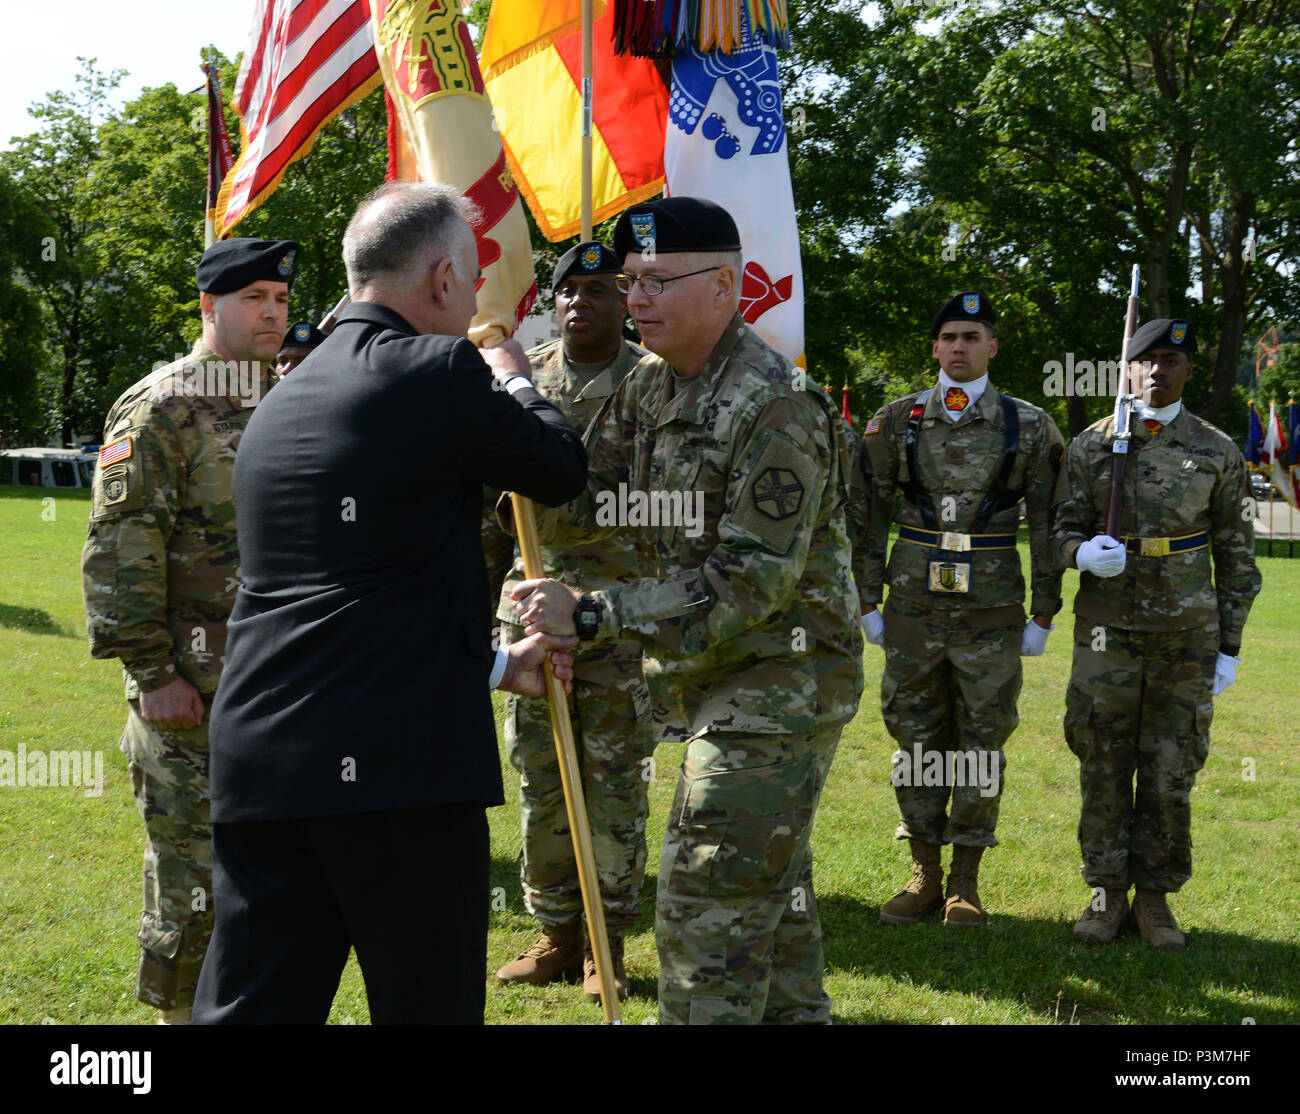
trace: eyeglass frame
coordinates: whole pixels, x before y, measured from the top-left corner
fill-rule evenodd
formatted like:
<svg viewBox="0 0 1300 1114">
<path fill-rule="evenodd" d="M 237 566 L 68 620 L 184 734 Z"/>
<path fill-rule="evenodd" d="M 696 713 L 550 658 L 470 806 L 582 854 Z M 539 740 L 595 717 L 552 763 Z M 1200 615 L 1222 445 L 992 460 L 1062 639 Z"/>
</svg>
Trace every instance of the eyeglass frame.
<svg viewBox="0 0 1300 1114">
<path fill-rule="evenodd" d="M 633 276 L 625 272 L 617 274 L 614 280 L 615 286 L 619 293 L 629 295 L 636 284 L 640 282 L 643 293 L 650 297 L 658 297 L 663 291 L 663 287 L 669 282 L 703 273 L 724 269 L 722 265 L 718 265 L 666 278 L 654 275 Z M 651 291 L 647 284 L 648 280 L 658 284 L 658 289 Z M 622 285 L 625 280 L 627 284 L 626 290 Z"/>
</svg>

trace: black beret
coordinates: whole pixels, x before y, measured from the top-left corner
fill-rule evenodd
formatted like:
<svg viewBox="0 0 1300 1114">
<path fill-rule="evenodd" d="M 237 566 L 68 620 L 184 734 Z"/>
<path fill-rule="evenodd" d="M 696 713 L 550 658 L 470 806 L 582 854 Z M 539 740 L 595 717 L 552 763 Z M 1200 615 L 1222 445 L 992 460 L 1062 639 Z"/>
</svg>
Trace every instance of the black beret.
<svg viewBox="0 0 1300 1114">
<path fill-rule="evenodd" d="M 282 347 L 288 347 L 292 346 L 313 348 L 324 342 L 325 336 L 316 326 L 309 322 L 300 322 L 289 327 L 282 343 Z"/>
<path fill-rule="evenodd" d="M 1139 327 L 1129 342 L 1128 351 L 1129 359 L 1135 359 L 1154 348 L 1168 348 L 1186 352 L 1190 355 L 1196 352 L 1195 332 L 1191 324 L 1184 320 L 1163 318 L 1152 320 Z"/>
<path fill-rule="evenodd" d="M 932 320 L 930 330 L 932 339 L 937 339 L 940 328 L 944 323 L 956 320 L 979 321 L 992 328 L 996 325 L 997 314 L 987 298 L 977 291 L 966 291 L 955 295 L 941 307 Z"/>
<path fill-rule="evenodd" d="M 674 196 L 633 206 L 621 214 L 614 232 L 614 252 L 621 261 L 629 254 L 651 246 L 656 253 L 730 251 L 741 250 L 740 238 L 734 219 L 724 208 L 706 199 L 683 196 Z"/>
<path fill-rule="evenodd" d="M 238 290 L 262 279 L 291 283 L 299 247 L 297 242 L 290 240 L 271 241 L 247 238 L 233 238 L 219 241 L 205 250 L 196 270 L 196 284 L 199 291 L 215 294 L 223 294 Z"/>
<path fill-rule="evenodd" d="M 621 259 L 608 248 L 594 240 L 581 243 L 570 249 L 560 257 L 553 271 L 551 289 L 553 293 L 569 275 L 575 271 L 580 275 L 619 274 L 622 270 Z"/>
</svg>

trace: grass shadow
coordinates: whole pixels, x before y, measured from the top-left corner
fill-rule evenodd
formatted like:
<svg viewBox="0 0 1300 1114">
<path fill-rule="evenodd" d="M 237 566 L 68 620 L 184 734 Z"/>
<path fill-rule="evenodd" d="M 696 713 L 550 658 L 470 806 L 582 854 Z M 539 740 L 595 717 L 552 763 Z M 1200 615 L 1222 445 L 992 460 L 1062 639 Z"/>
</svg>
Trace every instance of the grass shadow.
<svg viewBox="0 0 1300 1114">
<path fill-rule="evenodd" d="M 0 603 L 0 627 L 20 630 L 36 634 L 45 634 L 65 638 L 74 638 L 78 636 L 62 629 L 47 612 L 37 608 Z"/>
<path fill-rule="evenodd" d="M 1075 943 L 1071 921 L 1026 918 L 992 912 L 984 926 L 969 930 L 945 929 L 938 914 L 910 927 L 879 924 L 879 907 L 839 893 L 818 897 L 827 967 L 858 976 L 932 988 L 943 993 L 1021 1003 L 1041 1016 L 1062 1022 L 1182 1025 L 1191 1023 L 1240 1025 L 1247 1016 L 1257 1024 L 1295 1024 L 1300 1017 L 1300 945 L 1215 930 L 1190 930 L 1186 950 L 1152 950 L 1133 929 L 1103 947 Z M 838 1023 L 878 1023 L 891 1020 L 868 1009 L 836 1015 Z"/>
</svg>

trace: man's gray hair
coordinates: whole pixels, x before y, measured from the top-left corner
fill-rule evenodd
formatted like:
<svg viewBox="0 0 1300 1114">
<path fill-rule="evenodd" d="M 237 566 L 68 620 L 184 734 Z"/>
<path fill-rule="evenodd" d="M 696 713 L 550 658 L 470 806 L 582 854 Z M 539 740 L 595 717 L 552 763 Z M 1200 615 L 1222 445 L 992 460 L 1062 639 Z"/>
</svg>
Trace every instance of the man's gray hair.
<svg viewBox="0 0 1300 1114">
<path fill-rule="evenodd" d="M 476 262 L 464 251 L 456 231 L 462 221 L 472 225 L 479 215 L 479 208 L 454 187 L 435 183 L 393 182 L 377 188 L 360 203 L 343 237 L 343 256 L 350 289 L 366 287 L 384 275 L 401 274 L 430 256 L 451 258 L 457 273 L 476 270 Z"/>
</svg>

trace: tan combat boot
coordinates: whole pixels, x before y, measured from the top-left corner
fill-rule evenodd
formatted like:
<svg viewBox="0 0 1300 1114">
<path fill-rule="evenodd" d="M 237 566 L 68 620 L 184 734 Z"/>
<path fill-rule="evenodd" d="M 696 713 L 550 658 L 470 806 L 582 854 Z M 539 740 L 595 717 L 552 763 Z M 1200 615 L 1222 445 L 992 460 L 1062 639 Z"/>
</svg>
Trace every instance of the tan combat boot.
<svg viewBox="0 0 1300 1114">
<path fill-rule="evenodd" d="M 1075 941 L 1087 943 L 1107 943 L 1115 939 L 1129 914 L 1128 892 L 1127 887 L 1105 887 L 1103 891 L 1103 899 L 1099 904 L 1094 897 L 1072 930 Z"/>
<path fill-rule="evenodd" d="M 624 941 L 622 937 L 610 936 L 609 941 L 616 993 L 620 1001 L 627 998 L 630 989 L 624 966 Z M 583 991 L 590 1002 L 597 1003 L 601 1001 L 600 984 L 597 974 L 592 946 L 589 939 L 584 947 L 583 960 Z"/>
<path fill-rule="evenodd" d="M 192 1007 L 186 1006 L 170 1009 L 161 1009 L 156 1023 L 160 1025 L 190 1025 L 192 1021 Z"/>
<path fill-rule="evenodd" d="M 576 975 L 582 958 L 582 924 L 580 919 L 562 924 L 543 924 L 541 937 L 517 959 L 498 970 L 496 976 L 500 982 L 544 985 L 566 976 Z"/>
<path fill-rule="evenodd" d="M 879 918 L 881 923 L 898 924 L 909 924 L 917 922 L 934 909 L 942 899 L 942 875 L 940 859 L 941 846 L 911 838 L 910 843 L 913 865 L 913 876 L 903 889 L 882 907 Z"/>
<path fill-rule="evenodd" d="M 985 848 L 980 846 L 954 845 L 952 862 L 948 878 L 944 911 L 944 926 L 959 928 L 972 927 L 983 922 L 983 914 L 978 895 L 978 871 L 980 860 Z"/>
<path fill-rule="evenodd" d="M 1142 936 L 1151 946 L 1158 948 L 1184 948 L 1185 937 L 1168 907 L 1165 893 L 1139 887 L 1135 891 L 1132 912 Z"/>
</svg>

